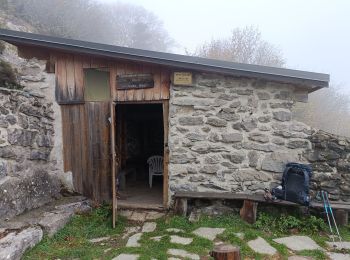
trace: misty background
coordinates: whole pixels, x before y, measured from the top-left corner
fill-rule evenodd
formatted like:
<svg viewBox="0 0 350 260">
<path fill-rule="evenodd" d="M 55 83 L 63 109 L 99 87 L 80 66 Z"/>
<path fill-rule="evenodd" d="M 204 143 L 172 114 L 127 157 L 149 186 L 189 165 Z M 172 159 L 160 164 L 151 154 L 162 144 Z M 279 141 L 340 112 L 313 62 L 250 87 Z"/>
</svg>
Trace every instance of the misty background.
<svg viewBox="0 0 350 260">
<path fill-rule="evenodd" d="M 350 20 L 349 15 L 350 1 L 336 1 L 314 0 L 306 1 L 248 0 L 227 1 L 223 0 L 161 1 L 132 0 L 126 1 L 104 0 L 0 0 L 0 13 L 8 20 L 16 18 L 23 20 L 33 27 L 37 33 L 130 47 L 199 56 L 216 59 L 223 59 L 238 62 L 296 69 L 327 73 L 331 75 L 331 87 L 311 93 L 308 104 L 299 104 L 294 111 L 296 118 L 312 126 L 340 135 L 350 136 L 350 81 L 348 77 L 350 58 Z M 6 27 L 5 23 L 0 26 Z"/>
</svg>

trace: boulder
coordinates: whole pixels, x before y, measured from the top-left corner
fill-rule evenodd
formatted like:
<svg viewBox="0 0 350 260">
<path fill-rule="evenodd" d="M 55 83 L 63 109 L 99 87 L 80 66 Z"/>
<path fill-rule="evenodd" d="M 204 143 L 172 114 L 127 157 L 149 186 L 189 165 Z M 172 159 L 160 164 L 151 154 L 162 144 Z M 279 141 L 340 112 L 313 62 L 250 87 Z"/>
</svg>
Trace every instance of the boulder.
<svg viewBox="0 0 350 260">
<path fill-rule="evenodd" d="M 41 241 L 43 236 L 43 232 L 40 228 L 36 227 L 30 227 L 23 230 L 16 232 L 12 232 L 8 234 L 4 237 L 0 239 L 0 259 L 20 260 L 22 256 L 26 250 L 32 248 Z"/>
</svg>

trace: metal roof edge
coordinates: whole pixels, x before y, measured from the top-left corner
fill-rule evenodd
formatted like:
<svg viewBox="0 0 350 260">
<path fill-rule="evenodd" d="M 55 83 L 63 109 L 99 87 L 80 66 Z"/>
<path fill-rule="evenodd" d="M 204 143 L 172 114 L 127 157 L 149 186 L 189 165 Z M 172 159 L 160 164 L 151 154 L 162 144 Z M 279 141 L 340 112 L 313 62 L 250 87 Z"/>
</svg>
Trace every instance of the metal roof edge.
<svg viewBox="0 0 350 260">
<path fill-rule="evenodd" d="M 49 48 L 61 50 L 78 52 L 86 54 L 91 54 L 106 57 L 125 59 L 136 61 L 148 62 L 157 64 L 170 66 L 187 69 L 197 69 L 203 71 L 221 73 L 239 76 L 255 77 L 260 78 L 300 84 L 309 86 L 313 89 L 328 87 L 330 78 L 329 74 L 320 73 L 257 65 L 231 62 L 176 54 L 138 49 L 77 40 L 36 34 L 10 30 L 4 29 L 0 29 L 0 39 L 13 44 L 22 44 Z"/>
</svg>

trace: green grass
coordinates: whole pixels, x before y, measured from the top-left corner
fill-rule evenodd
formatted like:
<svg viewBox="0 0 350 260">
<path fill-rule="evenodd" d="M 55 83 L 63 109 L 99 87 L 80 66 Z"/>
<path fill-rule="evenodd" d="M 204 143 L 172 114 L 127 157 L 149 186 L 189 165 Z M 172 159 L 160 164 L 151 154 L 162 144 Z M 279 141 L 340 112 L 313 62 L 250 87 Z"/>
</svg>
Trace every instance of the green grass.
<svg viewBox="0 0 350 260">
<path fill-rule="evenodd" d="M 209 251 L 213 248 L 214 242 L 196 236 L 191 232 L 199 227 L 217 227 L 226 229 L 224 233 L 218 236 L 219 240 L 239 246 L 243 257 L 253 259 L 269 259 L 268 257 L 256 253 L 248 247 L 247 242 L 260 236 L 269 242 L 279 253 L 278 259 L 287 259 L 291 252 L 284 246 L 276 243 L 272 240 L 278 237 L 290 235 L 291 231 L 310 236 L 321 246 L 325 246 L 325 241 L 328 241 L 326 230 L 324 231 L 325 226 L 316 218 L 301 218 L 291 213 L 286 219 L 285 214 L 267 213 L 260 214 L 257 222 L 254 226 L 243 222 L 238 215 L 211 217 L 203 216 L 198 222 L 190 223 L 187 218 L 170 215 L 157 220 L 157 229 L 150 233 L 144 233 L 140 241 L 142 247 L 134 248 L 125 248 L 126 239 L 122 240 L 121 235 L 126 227 L 135 225 L 120 216 L 116 229 L 111 229 L 111 217 L 107 206 L 93 210 L 91 214 L 75 216 L 69 224 L 51 238 L 45 237 L 42 242 L 25 254 L 24 259 L 71 259 L 75 258 L 84 259 L 111 259 L 121 253 L 130 253 L 139 254 L 141 259 L 167 259 L 167 249 L 172 248 L 183 249 L 191 253 L 207 256 Z M 178 245 L 170 243 L 170 233 L 165 230 L 169 228 L 183 229 L 185 233 L 177 233 L 178 236 L 193 237 L 193 242 L 189 245 Z M 300 255 L 311 256 L 315 259 L 326 259 L 324 252 L 317 250 L 300 252 Z M 101 243 L 91 244 L 88 239 L 110 235 L 110 240 Z M 341 232 L 345 240 L 350 240 L 349 227 L 343 227 Z M 234 234 L 239 232 L 245 234 L 244 239 L 240 239 Z M 149 239 L 155 236 L 163 236 L 159 242 Z M 296 231 L 295 225 L 298 225 L 299 231 Z M 110 248 L 108 252 L 103 251 Z"/>
</svg>

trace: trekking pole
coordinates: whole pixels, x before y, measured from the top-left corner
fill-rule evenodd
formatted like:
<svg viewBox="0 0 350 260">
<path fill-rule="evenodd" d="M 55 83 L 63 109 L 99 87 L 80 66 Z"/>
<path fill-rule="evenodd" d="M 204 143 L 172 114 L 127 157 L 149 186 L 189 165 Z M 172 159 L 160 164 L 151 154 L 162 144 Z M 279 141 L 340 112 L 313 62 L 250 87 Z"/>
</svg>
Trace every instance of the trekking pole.
<svg viewBox="0 0 350 260">
<path fill-rule="evenodd" d="M 321 194 L 324 206 L 326 213 L 327 219 L 329 226 L 330 231 L 331 233 L 333 244 L 333 246 L 335 242 L 334 238 L 333 231 L 330 220 L 329 216 L 328 211 L 327 205 L 324 193 L 324 191 L 321 191 Z"/>
<path fill-rule="evenodd" d="M 335 219 L 332 208 L 329 201 L 328 193 L 326 192 L 325 191 L 325 195 L 327 202 L 328 208 L 331 214 L 334 224 L 337 234 L 338 237 L 340 242 L 342 242 L 342 239 L 339 232 Z"/>
</svg>

